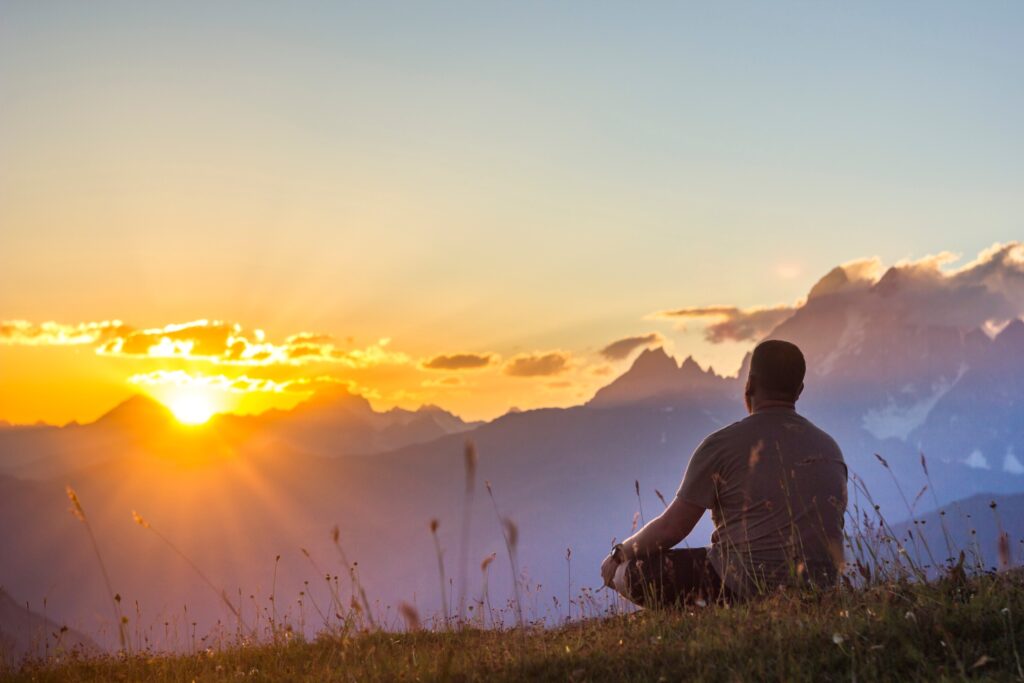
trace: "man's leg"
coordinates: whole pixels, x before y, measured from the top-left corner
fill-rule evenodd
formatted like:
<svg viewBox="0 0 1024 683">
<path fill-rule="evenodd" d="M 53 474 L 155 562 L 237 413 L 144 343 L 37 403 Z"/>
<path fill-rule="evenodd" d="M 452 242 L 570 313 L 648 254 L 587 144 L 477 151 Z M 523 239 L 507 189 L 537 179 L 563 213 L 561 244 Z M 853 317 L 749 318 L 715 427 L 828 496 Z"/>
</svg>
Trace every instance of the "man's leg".
<svg viewBox="0 0 1024 683">
<path fill-rule="evenodd" d="M 663 551 L 659 553 L 633 559 L 620 565 L 613 581 L 615 589 L 630 601 L 640 606 L 654 608 L 687 605 L 703 599 L 708 604 L 728 597 L 727 592 L 707 558 L 707 548 L 688 548 Z"/>
</svg>

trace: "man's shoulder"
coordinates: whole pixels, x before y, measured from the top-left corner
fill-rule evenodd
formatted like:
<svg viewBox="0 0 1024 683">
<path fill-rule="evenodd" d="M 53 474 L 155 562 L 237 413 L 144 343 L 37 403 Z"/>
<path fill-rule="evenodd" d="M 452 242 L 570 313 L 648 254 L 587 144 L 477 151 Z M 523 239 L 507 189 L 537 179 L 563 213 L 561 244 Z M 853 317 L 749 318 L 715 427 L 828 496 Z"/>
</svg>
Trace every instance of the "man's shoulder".
<svg viewBox="0 0 1024 683">
<path fill-rule="evenodd" d="M 714 447 L 728 441 L 743 428 L 746 418 L 733 422 L 717 430 L 706 436 L 698 447 L 698 450 Z"/>
<path fill-rule="evenodd" d="M 804 415 L 798 415 L 809 427 L 812 431 L 823 438 L 835 443 L 834 438 L 824 429 Z"/>
<path fill-rule="evenodd" d="M 833 436 L 805 416 L 799 415 L 807 426 L 808 429 L 820 443 L 833 450 L 834 455 L 840 460 L 843 458 L 841 449 L 838 443 Z"/>
</svg>

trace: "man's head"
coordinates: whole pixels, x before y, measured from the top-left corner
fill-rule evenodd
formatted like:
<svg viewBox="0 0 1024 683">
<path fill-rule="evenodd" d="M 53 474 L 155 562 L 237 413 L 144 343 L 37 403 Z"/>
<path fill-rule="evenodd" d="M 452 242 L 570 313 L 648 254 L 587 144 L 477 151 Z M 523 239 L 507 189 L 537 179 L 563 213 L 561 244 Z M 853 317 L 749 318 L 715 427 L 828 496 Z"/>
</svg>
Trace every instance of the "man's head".
<svg viewBox="0 0 1024 683">
<path fill-rule="evenodd" d="M 745 390 L 745 400 L 748 410 L 752 412 L 757 402 L 766 401 L 782 401 L 795 402 L 799 397 L 803 389 L 803 382 L 806 370 L 806 364 L 802 353 L 796 345 L 782 340 L 767 340 L 757 345 L 752 354 L 749 372 Z"/>
</svg>

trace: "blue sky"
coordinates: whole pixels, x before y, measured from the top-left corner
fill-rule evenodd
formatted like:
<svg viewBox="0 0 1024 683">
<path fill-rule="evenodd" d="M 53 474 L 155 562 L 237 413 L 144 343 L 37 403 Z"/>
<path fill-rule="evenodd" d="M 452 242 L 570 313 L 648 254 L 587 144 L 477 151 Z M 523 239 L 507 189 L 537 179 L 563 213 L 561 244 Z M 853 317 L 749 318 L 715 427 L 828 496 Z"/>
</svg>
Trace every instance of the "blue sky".
<svg viewBox="0 0 1024 683">
<path fill-rule="evenodd" d="M 120 318 L 145 326 L 212 317 L 280 331 L 313 329 L 363 339 L 390 337 L 413 353 L 599 348 L 615 338 L 657 330 L 674 337 L 677 352 L 736 366 L 744 348 L 708 345 L 696 332 L 678 333 L 643 318 L 653 310 L 713 304 L 752 306 L 792 303 L 835 264 L 876 254 L 888 263 L 949 249 L 970 258 L 985 246 L 1020 238 L 1024 179 L 1024 6 L 1019 3 L 331 3 L 4 3 L 0 7 L 0 308 L 3 318 L 74 321 Z"/>
</svg>

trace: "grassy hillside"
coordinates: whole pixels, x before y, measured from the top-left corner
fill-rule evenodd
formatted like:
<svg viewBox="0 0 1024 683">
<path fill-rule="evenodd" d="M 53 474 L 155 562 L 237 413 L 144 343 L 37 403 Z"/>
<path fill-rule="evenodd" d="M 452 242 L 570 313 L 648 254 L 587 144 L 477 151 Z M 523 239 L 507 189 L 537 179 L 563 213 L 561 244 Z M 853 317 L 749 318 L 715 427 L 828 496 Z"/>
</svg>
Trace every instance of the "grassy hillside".
<svg viewBox="0 0 1024 683">
<path fill-rule="evenodd" d="M 633 613 L 588 620 L 556 629 L 415 631 L 403 633 L 326 633 L 311 643 L 283 638 L 279 643 L 205 651 L 186 656 L 137 655 L 30 665 L 10 674 L 13 681 L 103 681 L 126 680 L 182 681 L 255 680 L 305 681 L 548 680 L 555 681 L 764 680 L 901 680 L 1024 679 L 1024 574 L 1018 570 L 967 577 L 957 571 L 930 585 L 901 581 L 877 584 L 861 591 L 845 588 L 813 596 L 780 593 L 751 604 L 672 613 Z"/>
</svg>

